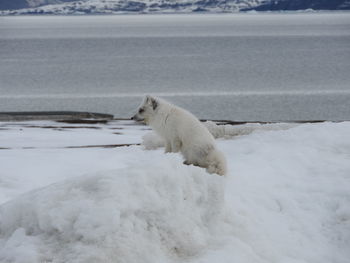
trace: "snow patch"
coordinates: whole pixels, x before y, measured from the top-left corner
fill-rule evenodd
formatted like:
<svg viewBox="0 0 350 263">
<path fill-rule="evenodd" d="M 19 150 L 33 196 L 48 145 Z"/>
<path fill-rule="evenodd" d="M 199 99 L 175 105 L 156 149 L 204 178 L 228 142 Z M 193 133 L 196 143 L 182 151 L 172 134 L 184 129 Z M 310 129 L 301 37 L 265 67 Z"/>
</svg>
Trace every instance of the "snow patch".
<svg viewBox="0 0 350 263">
<path fill-rule="evenodd" d="M 207 121 L 203 123 L 214 137 L 215 138 L 230 138 L 234 136 L 247 135 L 252 133 L 256 131 L 263 131 L 284 130 L 289 129 L 296 126 L 298 125 L 294 123 L 289 124 L 287 123 L 283 123 L 265 124 L 253 123 L 241 125 L 232 125 L 228 124 L 224 125 L 217 125 L 215 122 L 211 121 Z"/>
<path fill-rule="evenodd" d="M 160 157 L 156 164 L 150 164 L 146 162 L 136 163 L 131 167 L 92 174 L 57 183 L 41 189 L 30 192 L 0 206 L 0 262 L 36 262 L 40 261 L 57 262 L 165 262 L 193 257 L 207 248 L 220 223 L 224 203 L 223 178 L 216 175 L 209 175 L 202 169 L 191 166 L 184 166 L 176 155 L 169 154 Z"/>
</svg>

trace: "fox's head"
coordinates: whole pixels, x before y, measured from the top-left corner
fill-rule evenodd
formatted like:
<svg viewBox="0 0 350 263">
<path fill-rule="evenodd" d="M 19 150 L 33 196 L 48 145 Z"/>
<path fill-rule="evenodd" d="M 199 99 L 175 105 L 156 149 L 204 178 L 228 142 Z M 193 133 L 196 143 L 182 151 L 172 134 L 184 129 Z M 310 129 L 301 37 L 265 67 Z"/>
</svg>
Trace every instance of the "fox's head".
<svg viewBox="0 0 350 263">
<path fill-rule="evenodd" d="M 146 123 L 147 124 L 149 120 L 150 116 L 152 116 L 157 109 L 159 103 L 156 98 L 148 95 L 143 99 L 143 101 L 139 107 L 137 113 L 130 119 L 137 121 L 142 121 Z"/>
</svg>

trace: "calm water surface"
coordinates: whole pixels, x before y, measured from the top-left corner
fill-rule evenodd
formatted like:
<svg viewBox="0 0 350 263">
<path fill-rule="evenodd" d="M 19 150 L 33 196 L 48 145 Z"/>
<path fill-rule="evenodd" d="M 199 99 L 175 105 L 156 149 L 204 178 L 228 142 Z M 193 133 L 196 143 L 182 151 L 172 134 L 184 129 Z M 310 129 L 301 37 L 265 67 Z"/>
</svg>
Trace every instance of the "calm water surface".
<svg viewBox="0 0 350 263">
<path fill-rule="evenodd" d="M 118 117 L 130 117 L 144 94 L 155 94 L 187 108 L 201 118 L 241 120 L 304 120 L 311 119 L 350 120 L 350 13 L 325 13 L 297 14 L 244 14 L 222 15 L 138 15 L 116 16 L 44 16 L 0 17 L 0 111 L 45 110 L 78 110 L 111 113 Z"/>
</svg>

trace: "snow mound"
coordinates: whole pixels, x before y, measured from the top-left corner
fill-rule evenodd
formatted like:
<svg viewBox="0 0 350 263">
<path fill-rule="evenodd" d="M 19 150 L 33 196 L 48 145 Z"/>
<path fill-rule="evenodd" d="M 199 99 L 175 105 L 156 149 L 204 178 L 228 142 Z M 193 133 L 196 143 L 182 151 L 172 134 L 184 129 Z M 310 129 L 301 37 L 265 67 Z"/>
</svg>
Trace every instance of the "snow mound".
<svg viewBox="0 0 350 263">
<path fill-rule="evenodd" d="M 0 206 L 0 262 L 6 262 L 170 262 L 195 256 L 208 246 L 222 217 L 224 198 L 222 177 L 207 174 L 203 169 L 191 166 L 184 166 L 176 155 L 168 154 L 153 164 L 145 162 L 138 163 L 126 169 L 113 170 L 85 176 L 54 184 L 44 188 L 30 192 Z"/>
<path fill-rule="evenodd" d="M 252 123 L 248 124 L 240 125 L 232 125 L 228 124 L 224 125 L 217 125 L 215 122 L 211 121 L 207 121 L 203 123 L 214 137 L 215 138 L 229 138 L 234 136 L 247 135 L 252 133 L 256 131 L 266 131 L 281 130 L 285 130 L 289 129 L 298 125 L 298 124 L 281 123 L 267 124 Z"/>
</svg>

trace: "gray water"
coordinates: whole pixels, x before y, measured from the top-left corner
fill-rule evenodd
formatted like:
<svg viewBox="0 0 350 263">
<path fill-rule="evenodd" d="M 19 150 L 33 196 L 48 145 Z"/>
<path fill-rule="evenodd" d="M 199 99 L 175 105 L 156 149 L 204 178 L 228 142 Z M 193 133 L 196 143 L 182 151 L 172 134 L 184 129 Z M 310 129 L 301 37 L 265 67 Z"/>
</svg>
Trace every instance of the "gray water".
<svg viewBox="0 0 350 263">
<path fill-rule="evenodd" d="M 283 14 L 167 15 L 80 16 L 44 16 L 0 17 L 0 111 L 51 110 L 74 110 L 110 113 L 118 117 L 130 117 L 144 94 L 158 95 L 188 109 L 199 117 L 209 119 L 252 120 L 268 121 L 277 120 L 350 120 L 350 13 L 291 13 Z"/>
</svg>

